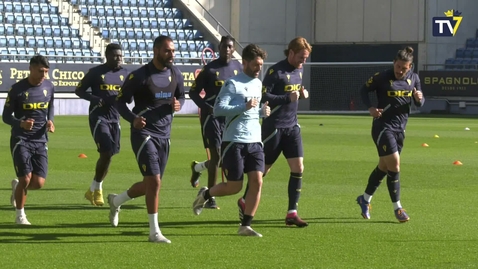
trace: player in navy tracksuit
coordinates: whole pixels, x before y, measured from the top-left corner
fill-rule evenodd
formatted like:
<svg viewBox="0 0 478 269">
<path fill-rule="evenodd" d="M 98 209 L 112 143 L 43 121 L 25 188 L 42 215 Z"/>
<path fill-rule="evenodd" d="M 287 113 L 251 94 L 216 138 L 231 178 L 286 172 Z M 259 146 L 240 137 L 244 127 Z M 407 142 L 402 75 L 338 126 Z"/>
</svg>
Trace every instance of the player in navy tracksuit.
<svg viewBox="0 0 478 269">
<path fill-rule="evenodd" d="M 11 203 L 16 209 L 16 224 L 23 225 L 30 225 L 25 213 L 24 208 L 26 202 L 27 190 L 33 190 L 42 188 L 44 184 L 48 171 L 48 150 L 47 146 L 48 138 L 47 132 L 54 132 L 55 128 L 53 123 L 54 117 L 54 87 L 52 82 L 46 79 L 49 69 L 49 62 L 44 56 L 38 55 L 31 58 L 29 67 L 30 73 L 28 77 L 14 84 L 8 93 L 2 116 L 4 122 L 12 127 L 11 132 L 10 147 L 14 166 L 18 179 L 14 179 L 11 183 L 12 187 Z"/>
<path fill-rule="evenodd" d="M 377 73 L 368 80 L 361 90 L 363 103 L 369 108 L 370 115 L 373 116 L 372 131 L 372 137 L 377 149 L 379 157 L 379 162 L 376 168 L 372 172 L 369 178 L 364 194 L 357 197 L 357 202 L 361 208 L 363 218 L 370 219 L 370 202 L 373 195 L 386 175 L 389 194 L 393 204 L 395 216 L 399 222 L 405 222 L 409 220 L 409 216 L 401 206 L 400 197 L 400 154 L 404 144 L 406 126 L 410 112 L 412 103 L 418 106 L 423 106 L 425 99 L 422 93 L 418 74 L 414 73 L 412 69 L 413 55 L 413 50 L 410 46 L 398 52 L 394 60 L 393 69 L 386 70 L 382 72 Z M 375 92 L 378 99 L 378 104 L 376 108 L 372 105 L 368 96 L 369 92 Z"/>
<path fill-rule="evenodd" d="M 209 160 L 202 162 L 193 161 L 191 164 L 192 175 L 190 181 L 193 187 L 199 186 L 199 178 L 203 170 L 208 169 L 208 189 L 216 185 L 218 168 L 223 131 L 225 126 L 224 117 L 217 117 L 212 114 L 214 104 L 221 88 L 226 80 L 242 72 L 242 64 L 231 58 L 235 50 L 234 44 L 235 40 L 229 36 L 223 36 L 219 46 L 219 58 L 209 63 L 201 70 L 189 92 L 191 98 L 200 109 L 201 134 L 202 134 L 204 146 L 207 149 Z M 214 209 L 218 208 L 214 196 L 206 202 L 205 208 L 210 208 Z M 204 89 L 205 93 L 204 99 L 200 96 L 200 92 Z"/>
<path fill-rule="evenodd" d="M 124 119 L 131 123 L 131 145 L 136 157 L 136 161 L 143 176 L 143 180 L 134 184 L 126 191 L 120 194 L 108 194 L 108 201 L 110 208 L 110 221 L 113 226 L 118 226 L 118 213 L 122 204 L 134 198 L 145 196 L 150 228 L 149 242 L 170 243 L 168 239 L 162 235 L 158 222 L 158 214 L 159 192 L 169 155 L 171 126 L 173 118 L 173 113 L 179 111 L 184 99 L 184 83 L 181 71 L 173 65 L 174 55 L 174 42 L 169 36 L 161 36 L 155 39 L 153 47 L 154 57 L 152 61 L 129 74 L 117 98 L 119 112 Z M 125 105 L 134 101 L 134 107 L 132 111 Z"/>
<path fill-rule="evenodd" d="M 128 73 L 128 71 L 121 66 L 122 58 L 122 51 L 120 45 L 116 44 L 109 44 L 105 49 L 106 63 L 90 69 L 78 85 L 75 92 L 79 97 L 90 102 L 89 111 L 89 126 L 100 156 L 96 164 L 95 175 L 90 187 L 85 194 L 85 198 L 93 205 L 102 206 L 104 202 L 102 191 L 102 183 L 107 174 L 111 161 L 112 156 L 120 152 L 120 117 L 116 105 L 115 100 Z M 86 91 L 91 88 L 91 93 Z"/>
<path fill-rule="evenodd" d="M 265 161 L 265 171 L 264 176 L 266 176 L 281 153 L 285 156 L 289 165 L 290 169 L 288 188 L 288 199 L 289 197 L 288 209 L 285 220 L 286 226 L 295 225 L 299 227 L 304 227 L 309 225 L 299 217 L 297 213 L 297 208 L 301 190 L 303 168 L 303 149 L 300 128 L 297 117 L 298 105 L 299 98 L 308 98 L 308 92 L 302 87 L 302 78 L 303 72 L 302 65 L 310 55 L 312 48 L 305 38 L 301 37 L 296 37 L 288 44 L 288 49 L 284 52 L 287 58 L 270 67 L 266 72 L 263 82 L 263 95 L 262 102 L 268 102 L 271 109 L 271 115 L 263 120 L 262 125 L 262 140 L 264 145 Z M 238 203 L 240 219 L 244 206 L 244 199 L 247 192 L 247 188 L 243 198 L 239 199 Z"/>
</svg>

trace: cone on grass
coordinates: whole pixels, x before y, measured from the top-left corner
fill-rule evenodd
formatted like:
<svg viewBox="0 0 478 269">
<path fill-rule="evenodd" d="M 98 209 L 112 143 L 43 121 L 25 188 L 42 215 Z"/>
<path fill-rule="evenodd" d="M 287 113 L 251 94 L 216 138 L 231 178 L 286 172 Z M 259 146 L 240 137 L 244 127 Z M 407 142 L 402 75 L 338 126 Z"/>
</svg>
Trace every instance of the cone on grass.
<svg viewBox="0 0 478 269">
<path fill-rule="evenodd" d="M 434 138 L 439 138 L 439 136 L 438 135 L 434 135 Z"/>
<path fill-rule="evenodd" d="M 420 146 L 424 147 L 428 147 L 430 146 L 426 143 L 424 143 Z"/>
<path fill-rule="evenodd" d="M 87 158 L 87 156 L 85 154 L 81 153 L 81 155 L 80 153 L 78 157 L 81 158 Z"/>
<path fill-rule="evenodd" d="M 454 162 L 453 161 L 453 165 L 457 165 L 458 166 L 463 165 L 462 162 L 461 162 L 457 160 Z"/>
</svg>

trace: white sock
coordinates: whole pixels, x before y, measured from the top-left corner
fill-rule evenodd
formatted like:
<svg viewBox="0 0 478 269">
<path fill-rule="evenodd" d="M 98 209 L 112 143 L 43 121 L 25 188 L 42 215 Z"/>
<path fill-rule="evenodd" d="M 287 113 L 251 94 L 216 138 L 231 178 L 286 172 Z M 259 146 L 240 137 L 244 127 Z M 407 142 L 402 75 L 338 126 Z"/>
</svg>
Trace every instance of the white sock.
<svg viewBox="0 0 478 269">
<path fill-rule="evenodd" d="M 295 213 L 296 215 L 297 211 L 298 210 L 289 210 L 287 214 L 294 214 Z"/>
<path fill-rule="evenodd" d="M 401 203 L 402 202 L 398 201 L 393 203 L 394 210 L 401 209 L 402 208 Z"/>
<path fill-rule="evenodd" d="M 158 213 L 153 213 L 155 214 L 148 214 L 149 222 L 150 231 L 150 235 L 152 235 L 157 234 L 155 233 L 161 234 L 159 227 L 158 220 Z"/>
<path fill-rule="evenodd" d="M 127 191 L 124 192 L 116 196 L 113 201 L 114 205 L 114 206 L 118 207 L 122 205 L 124 203 L 132 199 L 128 196 Z"/>
<path fill-rule="evenodd" d="M 206 164 L 205 166 L 206 161 L 202 162 L 197 163 L 194 167 L 194 169 L 196 172 L 200 172 L 206 169 Z"/>
<path fill-rule="evenodd" d="M 16 209 L 16 216 L 18 217 L 22 217 L 26 216 L 24 210 L 24 208 L 20 209 Z"/>
<path fill-rule="evenodd" d="M 364 193 L 363 196 L 365 201 L 369 203 L 371 202 L 372 197 L 373 196 L 366 193 Z"/>
<path fill-rule="evenodd" d="M 96 190 L 102 190 L 102 182 L 98 182 L 95 180 L 93 180 L 90 186 L 90 191 L 93 192 Z"/>
</svg>

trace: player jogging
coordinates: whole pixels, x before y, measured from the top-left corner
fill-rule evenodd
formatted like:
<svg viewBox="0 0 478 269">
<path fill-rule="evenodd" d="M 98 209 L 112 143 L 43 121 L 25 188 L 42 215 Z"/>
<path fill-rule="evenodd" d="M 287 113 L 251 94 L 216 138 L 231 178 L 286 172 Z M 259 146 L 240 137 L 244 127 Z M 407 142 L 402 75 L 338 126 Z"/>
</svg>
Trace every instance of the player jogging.
<svg viewBox="0 0 478 269">
<path fill-rule="evenodd" d="M 48 171 L 48 149 L 47 145 L 48 139 L 47 131 L 52 133 L 56 130 L 53 123 L 54 117 L 54 87 L 52 82 L 46 79 L 50 66 L 48 60 L 43 56 L 37 55 L 31 58 L 29 68 L 30 73 L 28 77 L 14 84 L 8 93 L 2 116 L 4 122 L 12 127 L 11 132 L 10 147 L 17 178 L 11 182 L 12 190 L 11 203 L 16 209 L 16 216 L 15 223 L 21 225 L 32 225 L 27 219 L 24 209 L 28 190 L 34 190 L 41 189 L 44 185 Z"/>
<path fill-rule="evenodd" d="M 404 50 L 399 50 L 394 60 L 393 68 L 377 73 L 369 79 L 361 89 L 362 100 L 367 107 L 373 119 L 372 126 L 372 137 L 378 152 L 379 158 L 379 162 L 377 166 L 370 175 L 367 186 L 363 195 L 358 196 L 356 200 L 361 209 L 362 218 L 370 219 L 370 204 L 372 197 L 385 176 L 390 197 L 392 201 L 395 216 L 399 222 L 407 222 L 410 218 L 406 212 L 402 207 L 400 199 L 400 156 L 404 143 L 406 126 L 411 108 L 412 102 L 419 107 L 423 105 L 425 101 L 422 93 L 418 74 L 414 73 L 412 69 L 413 57 L 413 49 L 407 46 Z M 368 96 L 369 92 L 375 92 L 378 99 L 378 103 L 377 108 L 373 106 Z"/>
<path fill-rule="evenodd" d="M 218 167 L 220 156 L 221 141 L 224 128 L 224 117 L 220 116 L 217 117 L 213 115 L 213 107 L 217 96 L 225 80 L 242 72 L 242 66 L 237 60 L 233 60 L 232 56 L 235 50 L 235 39 L 230 36 L 223 36 L 219 45 L 219 58 L 207 64 L 199 74 L 189 92 L 191 98 L 200 109 L 201 134 L 202 134 L 204 146 L 208 152 L 208 160 L 201 162 L 193 161 L 191 165 L 192 174 L 190 182 L 193 187 L 199 186 L 199 178 L 203 170 L 208 169 L 208 188 L 214 186 L 217 182 Z M 214 209 L 218 208 L 213 196 L 206 203 L 205 208 L 209 208 Z M 203 88 L 206 94 L 203 99 L 199 94 Z"/>
<path fill-rule="evenodd" d="M 308 92 L 302 86 L 303 65 L 309 56 L 312 50 L 310 45 L 304 37 L 297 37 L 290 41 L 288 47 L 284 52 L 287 58 L 270 67 L 266 72 L 263 82 L 263 95 L 262 102 L 269 102 L 271 109 L 271 116 L 263 120 L 262 125 L 262 140 L 264 144 L 265 162 L 265 170 L 264 177 L 268 174 L 272 166 L 282 153 L 287 160 L 290 170 L 288 186 L 288 199 L 289 197 L 288 209 L 285 220 L 285 225 L 292 226 L 305 227 L 309 224 L 304 221 L 298 216 L 297 212 L 302 183 L 302 176 L 304 168 L 303 161 L 303 149 L 300 128 L 297 117 L 298 105 L 299 98 L 308 98 Z M 247 187 L 244 196 L 238 201 L 239 213 L 239 217 L 242 218 L 244 207 L 244 198 L 247 194 Z"/>
<path fill-rule="evenodd" d="M 259 118 L 270 115 L 270 109 L 266 103 L 263 107 L 259 108 L 261 96 L 261 82 L 258 78 L 263 62 L 266 57 L 266 52 L 253 43 L 244 48 L 242 53 L 243 73 L 228 79 L 218 95 L 214 108 L 214 116 L 226 116 L 226 125 L 224 133 L 221 154 L 222 168 L 227 181 L 216 185 L 209 189 L 205 187 L 201 188 L 193 204 L 193 213 L 199 216 L 207 200 L 215 196 L 224 196 L 236 194 L 242 190 L 244 174 L 248 177 L 249 192 L 245 200 L 245 213 L 238 231 L 238 235 L 263 237 L 251 228 L 251 223 L 260 202 L 264 164 L 264 155 L 261 140 L 261 134 Z"/>
<path fill-rule="evenodd" d="M 120 152 L 120 117 L 116 105 L 115 100 L 128 73 L 127 70 L 121 67 L 122 57 L 122 51 L 120 45 L 116 44 L 108 44 L 105 51 L 106 63 L 90 69 L 78 85 L 75 91 L 76 95 L 85 100 L 90 101 L 89 110 L 89 122 L 90 130 L 98 150 L 99 154 L 99 158 L 96 164 L 95 175 L 89 189 L 86 192 L 84 196 L 92 205 L 103 206 L 104 202 L 102 191 L 102 183 L 108 172 L 112 156 Z M 91 93 L 86 91 L 91 88 Z"/>
</svg>

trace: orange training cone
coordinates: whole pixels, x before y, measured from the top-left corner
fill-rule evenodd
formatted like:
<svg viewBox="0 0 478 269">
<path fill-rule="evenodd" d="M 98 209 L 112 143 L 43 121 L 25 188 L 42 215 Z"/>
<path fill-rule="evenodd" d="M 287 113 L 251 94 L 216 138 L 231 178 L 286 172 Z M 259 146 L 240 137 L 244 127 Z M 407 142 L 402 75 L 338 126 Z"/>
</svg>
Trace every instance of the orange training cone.
<svg viewBox="0 0 478 269">
<path fill-rule="evenodd" d="M 424 143 L 423 142 L 422 147 L 428 147 L 430 146 L 426 143 Z"/>
<path fill-rule="evenodd" d="M 87 158 L 87 156 L 85 154 L 81 153 L 81 155 L 80 153 L 78 157 L 81 158 Z"/>
<path fill-rule="evenodd" d="M 461 162 L 457 160 L 458 161 L 453 162 L 453 165 L 463 165 L 462 162 Z"/>
</svg>

